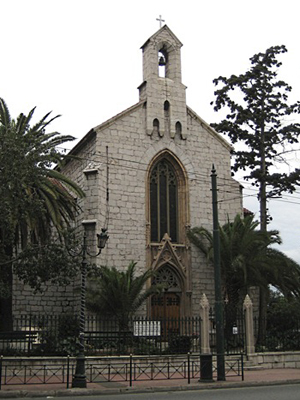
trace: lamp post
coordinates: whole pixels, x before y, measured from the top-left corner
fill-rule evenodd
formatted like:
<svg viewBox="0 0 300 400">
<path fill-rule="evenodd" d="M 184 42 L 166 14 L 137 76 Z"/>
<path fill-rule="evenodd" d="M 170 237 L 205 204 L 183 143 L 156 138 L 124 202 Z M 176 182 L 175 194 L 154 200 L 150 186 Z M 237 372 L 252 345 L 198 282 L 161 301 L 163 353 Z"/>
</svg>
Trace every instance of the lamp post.
<svg viewBox="0 0 300 400">
<path fill-rule="evenodd" d="M 79 345 L 79 351 L 76 360 L 76 367 L 74 377 L 73 375 L 72 387 L 76 388 L 86 388 L 85 358 L 85 334 L 84 336 L 85 328 L 85 308 L 86 286 L 86 280 L 87 260 L 86 256 L 96 257 L 100 255 L 103 248 L 104 248 L 109 237 L 106 229 L 102 228 L 101 233 L 97 235 L 97 246 L 99 250 L 96 254 L 92 254 L 88 252 L 86 241 L 86 233 L 84 230 L 83 243 L 81 249 L 78 253 L 73 255 L 82 256 L 81 269 L 81 292 L 80 315 L 80 322 Z"/>
<path fill-rule="evenodd" d="M 221 277 L 220 254 L 220 241 L 219 230 L 218 211 L 217 188 L 217 177 L 216 170 L 213 164 L 211 173 L 212 191 L 213 219 L 213 238 L 214 260 L 215 291 L 215 307 L 216 329 L 217 360 L 217 381 L 226 381 L 225 372 L 224 345 L 224 326 L 223 305 L 222 292 Z"/>
</svg>

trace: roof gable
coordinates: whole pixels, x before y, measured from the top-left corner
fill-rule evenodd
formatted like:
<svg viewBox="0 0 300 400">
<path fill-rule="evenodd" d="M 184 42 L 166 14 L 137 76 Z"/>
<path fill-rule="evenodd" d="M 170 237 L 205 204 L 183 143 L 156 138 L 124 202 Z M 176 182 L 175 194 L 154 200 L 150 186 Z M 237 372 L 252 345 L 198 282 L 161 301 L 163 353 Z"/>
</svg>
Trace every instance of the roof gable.
<svg viewBox="0 0 300 400">
<path fill-rule="evenodd" d="M 230 151 L 233 150 L 233 146 L 216 131 L 205 121 L 195 112 L 189 107 L 187 105 L 187 113 L 189 114 L 199 122 L 208 132 L 208 133 L 216 139 L 225 147 Z"/>
<path fill-rule="evenodd" d="M 182 47 L 182 43 L 180 41 L 176 36 L 170 29 L 167 25 L 165 25 L 161 28 L 146 41 L 141 47 L 141 49 L 144 49 L 150 41 L 157 41 L 155 40 L 160 39 L 159 37 L 163 35 L 164 36 L 169 35 L 172 42 L 174 42 L 180 47 Z"/>
</svg>

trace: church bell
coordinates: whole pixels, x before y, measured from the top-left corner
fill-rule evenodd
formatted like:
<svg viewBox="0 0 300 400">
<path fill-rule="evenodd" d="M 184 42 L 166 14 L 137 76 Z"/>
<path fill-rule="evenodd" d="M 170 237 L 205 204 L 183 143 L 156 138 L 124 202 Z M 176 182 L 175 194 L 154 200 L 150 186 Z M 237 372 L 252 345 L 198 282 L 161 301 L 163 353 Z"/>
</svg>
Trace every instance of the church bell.
<svg viewBox="0 0 300 400">
<path fill-rule="evenodd" d="M 159 58 L 159 66 L 165 66 L 166 64 L 165 58 L 162 56 Z"/>
</svg>

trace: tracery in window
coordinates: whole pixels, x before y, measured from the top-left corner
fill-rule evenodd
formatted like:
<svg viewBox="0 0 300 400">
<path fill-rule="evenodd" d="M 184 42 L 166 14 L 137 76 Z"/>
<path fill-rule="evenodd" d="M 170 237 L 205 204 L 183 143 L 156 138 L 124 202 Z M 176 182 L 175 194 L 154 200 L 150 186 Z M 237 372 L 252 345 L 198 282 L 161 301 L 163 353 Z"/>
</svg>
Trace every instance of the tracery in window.
<svg viewBox="0 0 300 400">
<path fill-rule="evenodd" d="M 164 285 L 165 289 L 172 290 L 180 290 L 180 285 L 179 281 L 177 277 L 173 271 L 169 266 L 165 265 L 156 271 L 155 275 L 152 280 L 152 284 L 155 285 Z"/>
<path fill-rule="evenodd" d="M 168 234 L 173 242 L 177 242 L 178 238 L 178 184 L 175 172 L 171 164 L 166 159 L 162 159 L 154 166 L 150 174 L 150 208 L 151 230 L 151 242 L 160 242 L 166 232 Z"/>
</svg>

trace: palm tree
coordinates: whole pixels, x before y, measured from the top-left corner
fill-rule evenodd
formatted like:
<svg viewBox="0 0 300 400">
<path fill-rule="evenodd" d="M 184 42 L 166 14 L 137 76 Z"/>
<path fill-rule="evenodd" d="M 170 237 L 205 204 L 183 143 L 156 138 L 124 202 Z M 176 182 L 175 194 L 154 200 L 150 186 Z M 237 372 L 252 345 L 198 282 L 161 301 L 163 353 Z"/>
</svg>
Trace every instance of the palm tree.
<svg viewBox="0 0 300 400">
<path fill-rule="evenodd" d="M 251 215 L 244 218 L 237 214 L 233 222 L 228 221 L 225 225 L 219 227 L 220 239 L 220 255 L 222 276 L 225 295 L 229 300 L 235 303 L 238 301 L 241 290 L 260 282 L 265 283 L 265 278 L 263 272 L 260 268 L 262 257 L 265 253 L 268 246 L 275 243 L 280 243 L 280 238 L 277 231 L 262 232 L 256 229 L 259 224 Z M 207 257 L 211 261 L 213 261 L 213 234 L 208 230 L 202 227 L 196 227 L 191 229 L 188 235 L 190 239 Z"/>
<path fill-rule="evenodd" d="M 135 276 L 136 262 L 131 262 L 125 271 L 119 271 L 114 267 L 110 268 L 106 266 L 101 267 L 93 281 L 92 285 L 87 292 L 87 308 L 101 316 L 112 317 L 117 319 L 120 331 L 127 331 L 129 319 L 151 295 L 159 292 L 163 288 L 153 285 L 145 289 L 145 284 L 153 275 L 153 271 L 148 269 L 139 276 Z"/>
<path fill-rule="evenodd" d="M 12 119 L 5 101 L 0 98 L 0 235 L 0 260 L 1 276 L 6 278 L 3 286 L 11 288 L 12 273 L 11 258 L 32 243 L 42 245 L 48 241 L 52 234 L 54 229 L 62 239 L 63 229 L 69 225 L 69 221 L 74 220 L 78 209 L 76 197 L 83 196 L 83 192 L 77 185 L 53 167 L 61 165 L 65 158 L 62 152 L 56 147 L 74 139 L 72 136 L 62 136 L 58 132 L 46 133 L 46 128 L 56 117 L 49 119 L 50 113 L 46 114 L 41 120 L 32 126 L 30 126 L 35 109 L 31 110 L 28 115 L 20 114 L 16 120 Z M 11 315 L 11 305 L 9 300 L 4 305 L 2 300 L 1 315 L 7 322 L 7 316 L 3 316 L 4 309 Z"/>
<path fill-rule="evenodd" d="M 221 268 L 224 292 L 224 298 L 227 298 L 231 313 L 232 320 L 234 320 L 239 302 L 246 293 L 249 287 L 254 286 L 259 287 L 261 292 L 266 296 L 269 292 L 269 286 L 273 285 L 286 296 L 300 296 L 300 266 L 281 252 L 269 246 L 282 243 L 278 231 L 264 231 L 256 230 L 260 222 L 254 221 L 254 217 L 250 215 L 243 218 L 238 214 L 232 222 L 228 221 L 225 225 L 219 227 L 220 237 L 220 254 Z M 207 257 L 211 261 L 213 261 L 213 236 L 210 231 L 202 227 L 194 227 L 188 234 L 190 239 Z M 262 321 L 265 321 L 265 316 L 261 311 L 260 320 L 260 335 L 264 336 L 263 331 L 265 330 Z"/>
<path fill-rule="evenodd" d="M 0 99 L 0 183 L 1 199 L 5 201 L 5 205 L 1 209 L 1 238 L 3 242 L 13 243 L 25 247 L 28 241 L 42 242 L 48 239 L 53 226 L 59 234 L 69 221 L 75 219 L 77 208 L 76 197 L 83 196 L 83 191 L 73 182 L 53 167 L 61 165 L 65 157 L 56 147 L 74 139 L 72 136 L 62 136 L 58 132 L 46 133 L 46 128 L 56 117 L 48 119 L 50 113 L 46 114 L 40 121 L 31 127 L 30 125 L 35 109 L 31 110 L 27 116 L 20 114 L 16 121 L 11 119 L 8 108 L 3 99 Z"/>
</svg>

